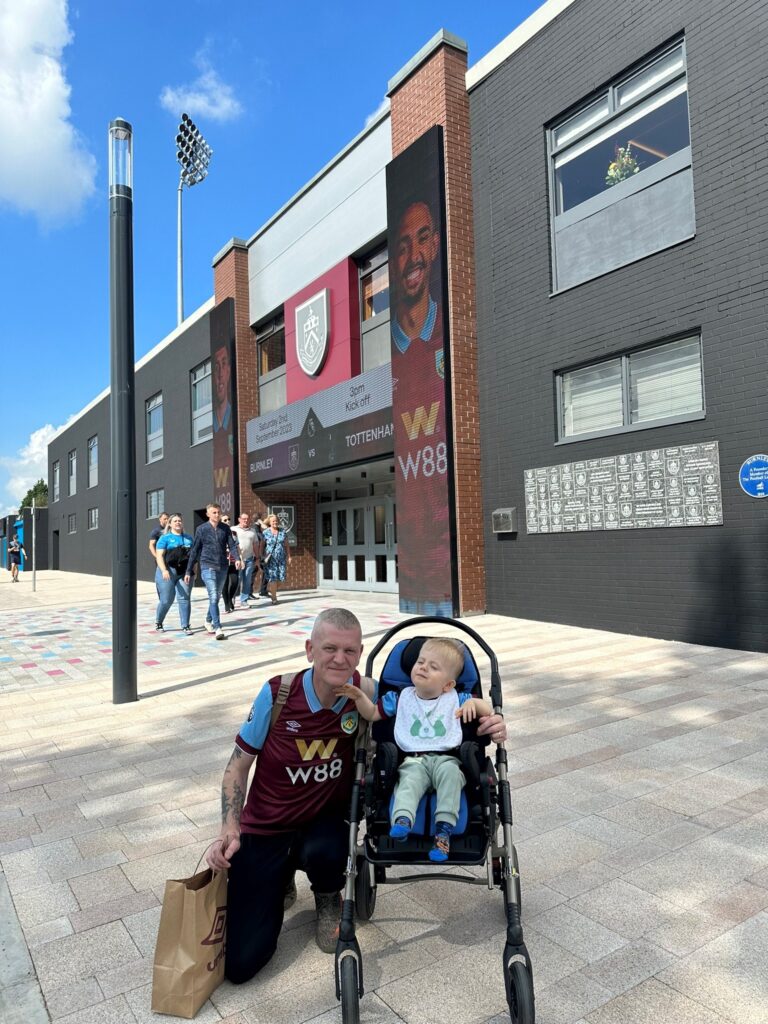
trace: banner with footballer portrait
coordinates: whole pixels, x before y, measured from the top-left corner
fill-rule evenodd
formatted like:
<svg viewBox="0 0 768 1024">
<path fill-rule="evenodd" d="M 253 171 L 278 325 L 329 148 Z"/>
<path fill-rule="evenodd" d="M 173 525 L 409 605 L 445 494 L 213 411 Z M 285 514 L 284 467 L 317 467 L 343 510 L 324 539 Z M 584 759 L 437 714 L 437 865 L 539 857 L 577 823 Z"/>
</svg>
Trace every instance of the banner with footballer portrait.
<svg viewBox="0 0 768 1024">
<path fill-rule="evenodd" d="M 210 314 L 212 388 L 213 446 L 213 501 L 220 506 L 223 514 L 237 514 L 237 429 L 235 375 L 235 338 L 234 301 L 230 297 L 217 304 Z"/>
<path fill-rule="evenodd" d="M 447 289 L 443 146 L 442 128 L 435 125 L 386 167 L 392 363 L 392 410 L 394 433 L 399 596 L 401 612 L 450 616 L 458 612 L 455 543 Z"/>
</svg>

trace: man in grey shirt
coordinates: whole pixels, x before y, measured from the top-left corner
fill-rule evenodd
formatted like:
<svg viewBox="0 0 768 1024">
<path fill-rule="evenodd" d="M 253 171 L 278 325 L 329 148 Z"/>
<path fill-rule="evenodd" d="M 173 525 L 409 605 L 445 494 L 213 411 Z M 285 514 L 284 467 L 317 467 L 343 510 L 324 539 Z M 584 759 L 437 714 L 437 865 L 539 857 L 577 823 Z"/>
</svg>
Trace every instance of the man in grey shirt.
<svg viewBox="0 0 768 1024">
<path fill-rule="evenodd" d="M 207 505 L 206 510 L 208 521 L 197 528 L 191 550 L 184 580 L 186 584 L 190 583 L 195 565 L 200 561 L 201 569 L 200 575 L 208 593 L 209 607 L 205 623 L 206 631 L 215 634 L 217 640 L 227 639 L 221 625 L 219 611 L 219 602 L 228 571 L 228 552 L 232 553 L 237 571 L 241 568 L 240 556 L 237 543 L 229 526 L 220 522 L 221 514 L 220 506 L 212 503 Z"/>
<path fill-rule="evenodd" d="M 239 608 L 248 608 L 248 600 L 253 598 L 252 588 L 256 559 L 260 557 L 263 542 L 261 533 L 258 528 L 250 525 L 250 515 L 246 512 L 241 512 L 238 518 L 238 525 L 231 528 L 240 549 L 241 567 L 239 576 L 240 592 Z"/>
</svg>

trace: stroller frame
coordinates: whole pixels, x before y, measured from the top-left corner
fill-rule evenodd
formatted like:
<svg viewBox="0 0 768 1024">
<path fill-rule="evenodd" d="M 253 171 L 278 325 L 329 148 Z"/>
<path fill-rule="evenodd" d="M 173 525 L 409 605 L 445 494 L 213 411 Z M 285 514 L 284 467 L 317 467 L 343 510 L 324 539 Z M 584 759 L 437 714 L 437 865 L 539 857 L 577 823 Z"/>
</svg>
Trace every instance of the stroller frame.
<svg viewBox="0 0 768 1024">
<path fill-rule="evenodd" d="M 506 937 L 502 963 L 506 994 L 512 1024 L 535 1024 L 535 1010 L 532 965 L 524 940 L 520 914 L 521 894 L 517 855 L 512 838 L 512 807 L 507 771 L 507 755 L 503 744 L 496 747 L 495 766 L 486 754 L 484 770 L 487 774 L 489 799 L 484 801 L 483 812 L 486 835 L 482 855 L 447 862 L 453 866 L 487 864 L 487 880 L 437 871 L 387 878 L 386 868 L 408 862 L 398 861 L 396 852 L 389 849 L 379 853 L 367 834 L 363 843 L 359 843 L 359 829 L 364 812 L 366 790 L 371 791 L 372 779 L 366 776 L 369 744 L 368 723 L 359 733 L 350 809 L 349 842 L 339 935 L 335 956 L 336 996 L 341 1000 L 343 1024 L 359 1024 L 359 999 L 364 995 L 362 956 L 355 929 L 355 920 L 368 921 L 374 913 L 377 886 L 441 879 L 500 890 L 505 901 Z M 496 655 L 484 639 L 463 622 L 445 617 L 421 616 L 408 619 L 388 630 L 367 657 L 365 675 L 372 676 L 375 659 L 397 633 L 423 624 L 434 623 L 450 627 L 470 636 L 487 657 L 491 668 L 490 698 L 494 713 L 502 714 L 501 682 Z M 477 743 L 466 743 L 461 746 L 464 767 L 464 748 L 470 746 L 481 755 Z M 499 823 L 502 829 L 502 842 L 497 844 Z"/>
</svg>

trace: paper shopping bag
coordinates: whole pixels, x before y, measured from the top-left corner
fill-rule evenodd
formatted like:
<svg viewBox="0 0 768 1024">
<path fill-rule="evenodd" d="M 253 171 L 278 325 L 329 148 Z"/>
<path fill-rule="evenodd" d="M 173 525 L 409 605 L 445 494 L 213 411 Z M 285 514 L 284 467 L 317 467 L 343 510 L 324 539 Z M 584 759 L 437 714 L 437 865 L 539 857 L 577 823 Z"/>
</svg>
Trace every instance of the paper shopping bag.
<svg viewBox="0 0 768 1024">
<path fill-rule="evenodd" d="M 227 878 L 226 872 L 214 872 L 208 869 L 186 879 L 166 881 L 154 961 L 151 1008 L 155 1012 L 191 1019 L 224 978 Z"/>
</svg>

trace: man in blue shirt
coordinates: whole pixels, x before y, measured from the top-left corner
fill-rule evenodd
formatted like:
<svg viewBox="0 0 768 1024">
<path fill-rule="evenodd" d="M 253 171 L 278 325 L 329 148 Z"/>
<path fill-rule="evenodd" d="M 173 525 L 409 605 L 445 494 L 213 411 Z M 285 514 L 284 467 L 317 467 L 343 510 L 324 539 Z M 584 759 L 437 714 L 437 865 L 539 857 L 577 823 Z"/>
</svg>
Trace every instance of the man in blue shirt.
<svg viewBox="0 0 768 1024">
<path fill-rule="evenodd" d="M 201 577 L 208 593 L 209 607 L 205 623 L 206 631 L 215 634 L 217 640 L 227 639 L 221 625 L 219 611 L 219 602 L 228 571 L 228 551 L 236 559 L 235 566 L 238 571 L 241 567 L 238 546 L 229 526 L 220 521 L 221 515 L 220 505 L 212 503 L 205 508 L 208 522 L 197 528 L 194 539 L 184 580 L 186 584 L 190 583 L 193 570 L 199 560 L 201 567 Z"/>
</svg>

